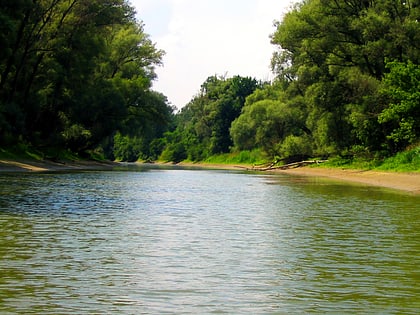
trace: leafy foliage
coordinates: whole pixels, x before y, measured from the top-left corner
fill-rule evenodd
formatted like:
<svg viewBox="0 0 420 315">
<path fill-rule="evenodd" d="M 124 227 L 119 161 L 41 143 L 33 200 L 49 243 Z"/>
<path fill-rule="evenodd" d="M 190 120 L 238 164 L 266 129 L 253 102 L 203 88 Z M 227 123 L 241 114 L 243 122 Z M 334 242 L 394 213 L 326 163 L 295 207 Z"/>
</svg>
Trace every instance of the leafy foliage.
<svg viewBox="0 0 420 315">
<path fill-rule="evenodd" d="M 263 83 L 249 77 L 229 77 L 211 76 L 202 84 L 200 92 L 176 115 L 165 96 L 150 89 L 156 76 L 154 69 L 161 64 L 163 51 L 157 49 L 143 29 L 143 24 L 135 19 L 135 13 L 126 0 L 20 0 L 2 2 L 0 12 L 0 146 L 11 146 L 21 143 L 39 148 L 61 148 L 82 154 L 100 148 L 106 157 L 129 161 L 162 159 L 176 162 L 186 159 L 193 161 L 205 160 L 212 156 L 241 156 L 241 152 L 260 152 L 272 159 L 291 159 L 310 155 L 325 156 L 333 155 L 379 160 L 416 145 L 420 140 L 420 3 L 416 1 L 373 0 L 367 1 L 327 0 L 306 0 L 296 4 L 281 22 L 277 22 L 271 40 L 277 49 L 270 61 L 276 77 L 272 83 Z"/>
<path fill-rule="evenodd" d="M 284 159 L 291 160 L 311 155 L 322 156 L 336 155 L 379 160 L 419 141 L 420 103 L 419 93 L 420 35 L 419 17 L 420 5 L 417 1 L 397 1 L 391 0 L 375 1 L 313 0 L 297 3 L 281 22 L 276 22 L 276 30 L 271 37 L 272 43 L 278 47 L 272 58 L 272 68 L 277 77 L 271 84 L 260 85 L 236 104 L 230 81 L 211 76 L 203 85 L 201 94 L 192 100 L 178 116 L 179 122 L 175 137 L 180 158 L 185 157 L 192 160 L 202 160 L 211 155 L 227 151 L 260 150 L 273 159 Z"/>
<path fill-rule="evenodd" d="M 392 62 L 387 64 L 391 71 L 384 78 L 381 92 L 390 99 L 390 104 L 379 114 L 379 121 L 382 125 L 386 125 L 390 131 L 386 136 L 388 140 L 392 141 L 392 146 L 400 149 L 416 142 L 420 134 L 420 65 L 415 65 L 410 60 L 408 63 Z"/>
<path fill-rule="evenodd" d="M 177 116 L 177 126 L 176 130 L 166 136 L 168 143 L 164 153 L 161 158 L 164 160 L 179 161 L 183 159 L 187 159 L 192 161 L 203 160 L 214 154 L 228 153 L 233 143 L 229 133 L 232 123 L 240 114 L 246 98 L 248 95 L 252 94 L 259 84 L 254 78 L 236 76 L 228 79 L 223 77 L 211 76 L 202 84 L 200 93 L 192 99 L 190 103 L 185 106 Z"/>
<path fill-rule="evenodd" d="M 314 152 L 320 155 L 343 154 L 354 151 L 353 148 L 363 147 L 372 152 L 387 150 L 389 154 L 419 140 L 418 122 L 418 95 L 419 89 L 418 75 L 419 53 L 418 39 L 420 28 L 418 22 L 419 6 L 416 2 L 372 1 L 310 0 L 297 4 L 293 10 L 287 14 L 282 22 L 277 24 L 277 30 L 272 36 L 272 42 L 279 47 L 272 60 L 273 70 L 277 73 L 279 81 L 283 82 L 289 103 L 294 99 L 299 99 L 299 108 L 305 118 L 304 125 L 311 131 L 304 136 L 310 136 Z"/>
<path fill-rule="evenodd" d="M 2 2 L 0 13 L 2 24 L 0 31 L 1 50 L 0 55 L 0 145 L 11 145 L 18 142 L 25 141 L 36 147 L 63 147 L 82 153 L 100 146 L 117 132 L 151 138 L 161 134 L 152 132 L 148 135 L 149 125 L 155 122 L 160 126 L 168 124 L 173 110 L 167 103 L 166 98 L 150 93 L 151 82 L 155 78 L 154 67 L 160 65 L 163 51 L 157 49 L 143 29 L 143 25 L 134 19 L 135 11 L 123 0 L 50 0 L 30 1 L 20 0 Z"/>
</svg>

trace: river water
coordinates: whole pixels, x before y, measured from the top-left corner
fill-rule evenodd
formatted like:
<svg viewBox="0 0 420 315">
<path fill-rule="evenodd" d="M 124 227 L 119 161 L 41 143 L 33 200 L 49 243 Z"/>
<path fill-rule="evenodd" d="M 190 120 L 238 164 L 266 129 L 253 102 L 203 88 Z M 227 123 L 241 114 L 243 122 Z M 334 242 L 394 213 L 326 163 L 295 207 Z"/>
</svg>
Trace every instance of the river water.
<svg viewBox="0 0 420 315">
<path fill-rule="evenodd" d="M 363 185 L 352 185 L 313 178 L 208 170 L 138 168 L 104 172 L 0 174 L 0 314 L 323 314 L 418 314 L 420 310 L 420 197 Z"/>
</svg>

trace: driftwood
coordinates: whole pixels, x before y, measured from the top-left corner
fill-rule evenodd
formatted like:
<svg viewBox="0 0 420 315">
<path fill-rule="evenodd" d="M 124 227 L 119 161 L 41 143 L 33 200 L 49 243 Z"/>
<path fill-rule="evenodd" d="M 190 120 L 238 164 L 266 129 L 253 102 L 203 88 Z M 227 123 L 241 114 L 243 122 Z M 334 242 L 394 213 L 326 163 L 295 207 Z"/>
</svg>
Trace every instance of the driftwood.
<svg viewBox="0 0 420 315">
<path fill-rule="evenodd" d="M 267 171 L 278 169 L 283 169 L 283 170 L 287 169 L 296 168 L 312 164 L 318 164 L 328 161 L 326 160 L 310 160 L 308 161 L 303 161 L 291 163 L 283 165 L 277 165 L 276 166 L 277 162 L 270 163 L 269 165 L 261 167 L 262 166 L 254 166 L 248 170 Z"/>
</svg>

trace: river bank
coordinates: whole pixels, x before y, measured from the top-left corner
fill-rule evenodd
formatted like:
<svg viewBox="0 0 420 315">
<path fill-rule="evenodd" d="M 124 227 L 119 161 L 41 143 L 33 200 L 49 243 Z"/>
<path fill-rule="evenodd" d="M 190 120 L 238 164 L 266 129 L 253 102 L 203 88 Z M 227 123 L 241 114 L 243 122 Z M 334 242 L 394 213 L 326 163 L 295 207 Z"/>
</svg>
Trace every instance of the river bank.
<svg viewBox="0 0 420 315">
<path fill-rule="evenodd" d="M 333 168 L 303 166 L 305 167 L 301 167 L 288 169 L 275 169 L 268 171 L 268 173 L 289 174 L 303 176 L 319 177 L 330 178 L 336 180 L 352 182 L 404 191 L 415 194 L 420 194 L 420 173 L 408 173 L 386 172 L 374 171 L 356 170 Z M 180 163 L 180 165 L 194 167 L 200 167 L 222 169 L 247 169 L 247 166 L 239 165 L 212 164 L 200 163 Z"/>
<path fill-rule="evenodd" d="M 277 174 L 289 174 L 302 176 L 306 176 L 330 178 L 336 180 L 360 183 L 374 186 L 383 187 L 404 191 L 415 194 L 420 194 L 420 173 L 403 173 L 389 172 L 369 171 L 319 167 L 300 167 L 286 170 L 276 169 L 267 172 Z M 103 170 L 111 170 L 121 164 L 115 162 L 83 161 L 61 161 L 59 162 L 47 160 L 37 161 L 39 160 L 26 160 L 18 161 L 3 159 L 0 162 L 0 172 L 31 172 L 54 171 L 62 171 Z M 246 165 L 213 164 L 201 163 L 178 163 L 179 166 L 203 168 L 222 169 L 232 169 L 236 170 L 247 169 Z"/>
<path fill-rule="evenodd" d="M 40 160 L 17 160 L 19 161 L 4 159 L 0 159 L 0 172 L 34 172 L 57 171 L 86 170 L 110 170 L 115 167 L 119 165 L 118 163 L 105 161 L 86 161 L 82 160 L 74 161 L 62 161 Z"/>
<path fill-rule="evenodd" d="M 304 167 L 285 170 L 276 170 L 275 172 L 305 176 L 324 177 L 342 181 L 345 181 L 359 183 L 375 186 L 388 188 L 405 191 L 415 194 L 420 194 L 420 174 L 416 173 L 407 173 L 385 172 L 373 171 L 355 170 L 328 168 L 323 168 Z"/>
</svg>

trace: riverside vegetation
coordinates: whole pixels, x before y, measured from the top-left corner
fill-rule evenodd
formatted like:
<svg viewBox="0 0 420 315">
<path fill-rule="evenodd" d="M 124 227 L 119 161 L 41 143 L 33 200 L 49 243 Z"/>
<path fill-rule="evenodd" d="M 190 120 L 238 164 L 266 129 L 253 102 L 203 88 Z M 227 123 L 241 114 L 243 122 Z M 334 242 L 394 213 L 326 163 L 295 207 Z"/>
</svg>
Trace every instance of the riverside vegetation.
<svg viewBox="0 0 420 315">
<path fill-rule="evenodd" d="M 126 161 L 142 160 L 223 162 L 256 164 L 276 160 L 284 162 L 316 157 L 330 159 L 330 165 L 414 171 L 420 171 L 420 1 L 375 1 L 309 0 L 296 3 L 282 20 L 277 22 L 270 41 L 277 48 L 270 61 L 276 78 L 271 82 L 263 82 L 251 77 L 213 75 L 203 82 L 200 91 L 177 113 L 164 96 L 152 90 L 151 85 L 155 78 L 154 67 L 160 65 L 164 52 L 156 48 L 128 3 L 122 0 L 90 1 L 41 0 L 37 1 L 17 1 L 2 5 L 0 11 L 4 24 L 0 32 L 1 51 L 0 56 L 0 142 L 1 148 L 25 147 L 43 157 L 56 157 L 58 152 L 71 152 L 80 156 L 95 156 Z"/>
</svg>

